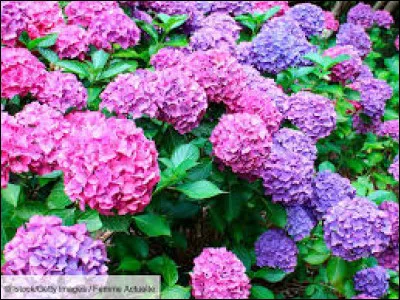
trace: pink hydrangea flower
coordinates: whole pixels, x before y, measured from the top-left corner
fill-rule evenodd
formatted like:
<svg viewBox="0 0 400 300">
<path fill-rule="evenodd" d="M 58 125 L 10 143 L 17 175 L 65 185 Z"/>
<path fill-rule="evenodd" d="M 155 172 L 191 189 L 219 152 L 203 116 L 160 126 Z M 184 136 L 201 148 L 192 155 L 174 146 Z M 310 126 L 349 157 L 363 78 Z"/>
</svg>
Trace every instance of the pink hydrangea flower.
<svg viewBox="0 0 400 300">
<path fill-rule="evenodd" d="M 394 20 L 392 16 L 389 11 L 383 10 L 379 10 L 374 13 L 374 21 L 378 26 L 383 27 L 387 29 L 389 29 L 394 22 Z"/>
<path fill-rule="evenodd" d="M 109 12 L 122 12 L 118 5 L 117 1 L 71 1 L 65 8 L 65 13 L 68 18 L 68 24 L 73 24 L 82 26 L 87 27 L 91 24 L 93 20 L 97 19 L 101 14 Z"/>
<path fill-rule="evenodd" d="M 246 175 L 253 175 L 258 176 L 269 156 L 272 144 L 272 136 L 263 120 L 258 115 L 254 115 L 247 113 L 237 113 L 235 114 L 229 114 L 222 116 L 218 124 L 214 129 L 210 138 L 213 148 L 213 155 L 219 160 L 227 166 L 231 167 L 234 173 Z"/>
<path fill-rule="evenodd" d="M 66 116 L 71 125 L 70 134 L 62 142 L 59 158 L 60 167 L 64 174 L 65 191 L 71 200 L 79 202 L 80 207 L 83 211 L 86 206 L 96 210 L 105 215 L 112 215 L 116 213 L 120 215 L 140 213 L 150 202 L 153 188 L 160 178 L 157 160 L 158 154 L 154 142 L 147 140 L 143 133 L 142 129 L 137 128 L 132 120 L 112 118 L 106 119 L 104 115 L 98 112 L 77 112 Z"/>
<path fill-rule="evenodd" d="M 397 38 L 395 40 L 395 46 L 398 51 L 399 51 L 399 36 L 397 36 Z"/>
<path fill-rule="evenodd" d="M 280 8 L 279 12 L 274 16 L 281 16 L 285 14 L 290 8 L 289 5 L 289 1 L 250 1 L 252 5 L 252 8 L 253 12 L 264 13 L 276 6 L 279 6 Z"/>
<path fill-rule="evenodd" d="M 159 94 L 156 81 L 158 77 L 155 73 L 149 74 L 149 76 L 141 76 L 137 73 L 123 74 L 118 75 L 112 82 L 108 84 L 104 91 L 101 93 L 100 97 L 102 101 L 99 108 L 106 108 L 110 111 L 121 115 L 129 115 L 135 118 L 139 118 L 144 114 L 155 118 L 158 109 L 157 104 L 158 100 L 156 98 Z M 155 76 L 153 80 L 149 80 L 150 76 L 151 75 Z M 146 70 L 145 73 L 152 73 Z"/>
<path fill-rule="evenodd" d="M 11 47 L 15 46 L 21 33 L 27 28 L 28 20 L 26 1 L 1 1 L 1 43 L 7 46 Z"/>
<path fill-rule="evenodd" d="M 28 94 L 29 92 L 35 95 L 40 91 L 41 86 L 45 79 L 46 70 L 45 69 L 45 65 L 42 63 L 25 48 L 1 48 L 1 98 L 11 98 L 17 95 L 24 96 Z"/>
<path fill-rule="evenodd" d="M 182 61 L 188 53 L 186 53 L 190 51 L 187 49 L 168 47 L 167 47 L 159 50 L 156 54 L 151 57 L 150 63 L 154 66 L 156 70 L 162 70 L 166 68 L 173 67 L 177 65 L 182 62 Z"/>
<path fill-rule="evenodd" d="M 45 81 L 43 85 L 43 89 L 38 93 L 37 98 L 39 102 L 49 105 L 49 106 L 62 112 L 66 112 L 70 108 L 76 108 L 81 109 L 86 106 L 87 98 L 88 97 L 86 88 L 83 85 L 77 78 L 74 74 L 67 73 L 63 73 L 60 71 L 56 71 L 47 73 Z"/>
<path fill-rule="evenodd" d="M 242 262 L 237 258 L 235 254 L 223 248 L 205 248 L 199 256 L 194 259 L 194 267 L 192 272 L 190 273 L 192 289 L 192 294 L 195 299 L 246 299 L 249 297 L 251 288 L 250 281 L 246 274 L 246 270 Z"/>
<path fill-rule="evenodd" d="M 336 32 L 339 28 L 339 21 L 337 20 L 336 19 L 333 13 L 329 11 L 324 11 L 325 23 L 325 29 Z"/>
<path fill-rule="evenodd" d="M 1 114 L 1 188 L 6 188 L 9 180 L 10 166 L 10 159 L 12 159 L 13 154 L 13 150 L 15 147 L 14 141 L 17 135 L 18 129 L 15 118 L 11 116 L 7 113 L 2 111 Z"/>
<path fill-rule="evenodd" d="M 58 33 L 57 40 L 55 46 L 55 50 L 58 55 L 61 59 L 66 58 L 78 58 L 82 60 L 85 58 L 85 54 L 89 49 L 89 39 L 87 33 L 84 29 L 77 25 L 65 25 L 55 29 L 54 32 Z"/>
<path fill-rule="evenodd" d="M 92 21 L 88 28 L 88 34 L 90 37 L 90 43 L 97 47 L 97 48 L 111 50 L 113 42 L 119 44 L 123 49 L 127 49 L 129 47 L 134 46 L 140 41 L 140 31 L 135 22 L 122 12 L 114 12 L 111 9 L 111 12 L 105 12 L 99 15 L 94 19 Z"/>
</svg>

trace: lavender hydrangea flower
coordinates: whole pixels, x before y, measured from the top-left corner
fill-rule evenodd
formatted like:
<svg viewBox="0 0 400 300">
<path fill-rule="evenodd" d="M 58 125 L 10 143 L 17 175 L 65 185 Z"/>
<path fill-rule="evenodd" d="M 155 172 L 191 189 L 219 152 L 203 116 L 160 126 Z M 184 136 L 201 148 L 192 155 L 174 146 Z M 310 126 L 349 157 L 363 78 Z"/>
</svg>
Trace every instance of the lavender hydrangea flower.
<svg viewBox="0 0 400 300">
<path fill-rule="evenodd" d="M 94 240 L 90 237 L 85 224 L 77 224 L 69 227 L 63 226 L 60 218 L 52 216 L 33 216 L 26 225 L 19 228 L 15 236 L 4 248 L 4 257 L 6 261 L 2 268 L 2 274 L 7 275 L 107 275 L 107 268 L 106 263 L 108 260 L 105 246 L 103 242 L 99 240 Z"/>
<path fill-rule="evenodd" d="M 288 120 L 289 120 L 296 126 L 315 141 L 322 138 L 329 136 L 336 127 L 336 113 L 334 104 L 330 99 L 308 92 L 299 92 L 290 96 L 290 106 L 286 116 Z"/>
<path fill-rule="evenodd" d="M 290 67 L 293 67 L 309 65 L 309 61 L 303 58 L 305 54 L 316 51 L 316 48 L 307 41 L 306 37 L 297 22 L 287 17 L 274 18 L 274 19 L 266 24 L 258 35 L 254 39 L 252 42 L 252 47 L 250 53 L 252 65 L 253 65 L 261 72 L 266 72 L 272 74 L 276 74 Z"/>
<path fill-rule="evenodd" d="M 201 50 L 204 51 L 212 49 L 216 49 L 228 52 L 233 56 L 236 56 L 236 40 L 230 35 L 216 30 L 210 27 L 204 27 L 194 32 L 194 33 L 191 37 L 189 46 L 192 52 Z"/>
<path fill-rule="evenodd" d="M 319 173 L 313 180 L 313 195 L 310 203 L 315 215 L 321 220 L 323 216 L 327 213 L 328 209 L 334 206 L 341 201 L 345 200 L 348 201 L 355 198 L 356 194 L 356 190 L 352 186 L 350 180 L 330 171 L 324 171 Z"/>
<path fill-rule="evenodd" d="M 290 17 L 297 21 L 299 25 L 307 37 L 310 37 L 316 35 L 320 35 L 324 29 L 325 21 L 325 16 L 323 10 L 319 7 L 315 5 L 308 3 L 304 3 L 302 4 L 298 4 L 289 9 L 287 13 Z"/>
<path fill-rule="evenodd" d="M 374 20 L 374 12 L 371 6 L 367 4 L 362 3 L 358 3 L 358 4 L 350 9 L 347 16 L 347 22 L 353 24 L 361 26 L 366 29 L 370 28 L 373 26 Z"/>
<path fill-rule="evenodd" d="M 355 274 L 354 279 L 354 284 L 355 290 L 367 295 L 374 297 L 380 298 L 386 295 L 389 289 L 389 281 L 390 277 L 385 268 L 378 266 L 377 267 L 367 268 L 360 271 Z"/>
<path fill-rule="evenodd" d="M 220 13 L 216 12 L 218 13 L 213 13 L 198 22 L 199 29 L 202 28 L 210 28 L 223 34 L 231 36 L 235 41 L 239 38 L 241 28 L 231 16 L 225 13 Z"/>
<path fill-rule="evenodd" d="M 376 133 L 377 135 L 382 136 L 387 136 L 392 138 L 395 140 L 399 141 L 399 120 L 389 120 L 391 121 L 386 121 L 381 124 Z"/>
<path fill-rule="evenodd" d="M 349 45 L 354 47 L 358 51 L 359 55 L 363 58 L 369 54 L 372 49 L 372 44 L 370 39 L 368 35 L 362 26 L 357 25 L 349 23 L 341 25 L 338 32 L 337 37 L 337 45 L 342 46 Z"/>
<path fill-rule="evenodd" d="M 253 7 L 251 1 L 197 1 L 197 8 L 206 14 L 209 13 L 219 12 L 224 13 L 231 14 L 236 16 L 237 15 L 243 14 L 251 12 Z"/>
<path fill-rule="evenodd" d="M 397 272 L 399 272 L 399 245 L 395 246 L 391 246 L 382 252 L 375 254 L 375 258 L 377 259 L 379 265 L 387 269 L 393 270 Z"/>
<path fill-rule="evenodd" d="M 317 221 L 310 209 L 304 206 L 292 206 L 286 208 L 287 216 L 287 220 L 286 229 L 288 233 L 296 242 L 301 240 L 309 236 L 312 230 L 316 225 Z"/>
<path fill-rule="evenodd" d="M 374 22 L 379 26 L 388 29 L 390 29 L 391 26 L 394 22 L 394 20 L 392 16 L 389 11 L 383 10 L 379 10 L 374 13 Z"/>
<path fill-rule="evenodd" d="M 271 229 L 261 235 L 258 239 L 255 244 L 255 250 L 257 262 L 257 266 L 262 267 L 278 268 L 288 273 L 290 273 L 294 271 L 297 264 L 297 258 L 298 250 L 296 245 L 294 241 L 288 237 L 284 231 L 280 229 Z"/>
<path fill-rule="evenodd" d="M 324 222 L 324 237 L 328 247 L 331 249 L 333 255 L 338 256 L 348 261 L 352 261 L 382 252 L 389 246 L 392 233 L 392 227 L 386 212 L 378 209 L 377 205 L 366 198 L 357 198 L 341 201 L 329 209 L 323 218 Z"/>
<path fill-rule="evenodd" d="M 392 226 L 391 246 L 396 247 L 400 246 L 399 245 L 399 204 L 395 202 L 385 201 L 379 205 L 379 209 L 383 210 L 383 211 L 387 212 L 388 216 L 388 218 Z"/>
<path fill-rule="evenodd" d="M 374 133 L 378 132 L 382 123 L 380 117 L 370 118 L 369 117 L 362 114 L 355 114 L 352 119 L 353 127 L 356 133 L 361 134 L 366 134 L 370 132 Z"/>
<path fill-rule="evenodd" d="M 399 157 L 398 154 L 390 167 L 388 171 L 395 179 L 395 180 L 399 181 Z"/>
<path fill-rule="evenodd" d="M 181 48 L 167 47 L 159 50 L 156 54 L 151 57 L 150 63 L 154 66 L 156 70 L 162 70 L 168 68 L 173 67 L 181 63 L 187 53 L 191 52 L 186 48 Z"/>
</svg>

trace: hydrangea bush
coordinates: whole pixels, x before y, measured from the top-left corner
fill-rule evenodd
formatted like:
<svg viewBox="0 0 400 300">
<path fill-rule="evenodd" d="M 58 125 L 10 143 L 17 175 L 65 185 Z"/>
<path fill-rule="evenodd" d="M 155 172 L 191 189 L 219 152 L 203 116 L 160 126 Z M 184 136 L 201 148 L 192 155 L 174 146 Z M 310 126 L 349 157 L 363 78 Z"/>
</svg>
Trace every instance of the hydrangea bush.
<svg viewBox="0 0 400 300">
<path fill-rule="evenodd" d="M 161 298 L 198 299 L 274 299 L 295 298 L 318 299 L 353 299 L 398 298 L 399 278 L 399 88 L 398 17 L 390 5 L 357 2 L 352 5 L 332 5 L 331 1 L 309 3 L 296 1 L 1 1 L 1 239 L 3 275 L 161 275 Z"/>
</svg>

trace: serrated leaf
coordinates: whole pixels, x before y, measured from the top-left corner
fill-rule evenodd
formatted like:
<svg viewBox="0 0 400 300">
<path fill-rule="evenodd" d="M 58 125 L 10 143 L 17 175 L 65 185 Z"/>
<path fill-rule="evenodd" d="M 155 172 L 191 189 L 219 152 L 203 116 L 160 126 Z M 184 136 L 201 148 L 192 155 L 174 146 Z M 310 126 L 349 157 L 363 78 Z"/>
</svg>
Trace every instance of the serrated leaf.
<svg viewBox="0 0 400 300">
<path fill-rule="evenodd" d="M 150 237 L 165 236 L 171 236 L 171 232 L 170 227 L 167 221 L 162 217 L 157 215 L 151 214 L 144 214 L 146 215 L 135 216 L 134 219 L 138 228 L 148 236 Z"/>
<path fill-rule="evenodd" d="M 23 204 L 19 206 L 18 207 L 15 211 L 15 215 L 19 218 L 25 221 L 28 221 L 32 216 L 37 215 L 46 215 L 48 210 L 47 209 L 46 205 L 43 203 L 34 202 L 30 201 Z"/>
<path fill-rule="evenodd" d="M 128 71 L 133 72 L 135 68 L 136 69 L 138 65 L 136 61 L 130 61 L 129 63 L 125 62 L 119 62 L 112 65 L 100 75 L 99 80 L 102 80 L 114 77 L 119 74 L 120 74 L 124 73 Z"/>
<path fill-rule="evenodd" d="M 190 198 L 195 200 L 211 198 L 224 193 L 223 191 L 218 188 L 215 184 L 209 181 L 205 180 L 200 180 L 200 181 L 183 184 L 176 187 L 177 190 L 183 193 Z"/>
<path fill-rule="evenodd" d="M 102 69 L 108 61 L 110 54 L 101 49 L 96 51 L 91 55 L 93 66 L 96 69 Z"/>
<path fill-rule="evenodd" d="M 177 266 L 173 260 L 166 256 L 158 256 L 160 257 L 156 257 L 146 263 L 148 267 L 153 273 L 157 274 L 161 274 L 165 282 L 168 286 L 173 286 L 177 283 L 179 276 L 177 268 Z"/>
<path fill-rule="evenodd" d="M 173 285 L 175 286 L 169 286 L 163 289 L 161 293 L 161 299 L 190 299 L 191 295 L 190 291 L 190 287 L 184 287 L 177 285 Z"/>
<path fill-rule="evenodd" d="M 273 203 L 268 201 L 266 209 L 268 220 L 278 227 L 283 228 L 286 226 L 287 220 L 286 210 L 280 205 L 276 204 Z"/>
<path fill-rule="evenodd" d="M 345 261 L 338 257 L 333 257 L 328 261 L 327 268 L 327 274 L 329 282 L 336 288 L 340 291 L 342 291 L 343 290 L 344 282 L 347 272 L 347 266 Z"/>
<path fill-rule="evenodd" d="M 100 218 L 104 229 L 109 230 L 115 232 L 128 232 L 129 227 L 132 221 L 132 220 L 131 216 L 105 216 L 101 215 Z"/>
<path fill-rule="evenodd" d="M 53 33 L 42 37 L 40 37 L 30 41 L 27 43 L 27 47 L 30 51 L 31 50 L 38 47 L 43 48 L 48 48 L 54 45 L 55 45 L 56 42 L 58 37 L 58 33 Z"/>
<path fill-rule="evenodd" d="M 4 200 L 15 208 L 18 206 L 18 202 L 21 190 L 21 186 L 9 183 L 5 189 L 1 189 L 1 196 Z"/>
<path fill-rule="evenodd" d="M 59 59 L 58 55 L 53 51 L 49 49 L 45 48 L 40 48 L 40 46 L 37 50 L 48 62 L 53 63 L 57 62 Z"/>
<path fill-rule="evenodd" d="M 102 228 L 102 223 L 99 214 L 99 212 L 94 210 L 87 210 L 80 215 L 77 220 L 77 223 L 85 223 L 89 232 L 93 232 L 98 230 Z"/>
<path fill-rule="evenodd" d="M 72 204 L 72 202 L 69 197 L 65 194 L 63 181 L 60 181 L 56 183 L 47 199 L 47 204 L 48 208 L 52 210 L 55 209 L 63 209 L 67 206 L 71 204 Z"/>
<path fill-rule="evenodd" d="M 159 36 L 157 30 L 150 24 L 146 22 L 141 20 L 135 19 L 135 21 L 139 28 L 146 32 L 153 40 L 153 41 L 157 43 L 159 38 Z"/>
<path fill-rule="evenodd" d="M 60 60 L 56 62 L 55 61 L 55 65 L 64 69 L 65 71 L 76 74 L 82 79 L 88 77 L 89 75 L 88 69 L 87 65 L 83 63 L 78 61 L 68 60 Z"/>
<path fill-rule="evenodd" d="M 272 291 L 265 287 L 256 285 L 253 285 L 251 288 L 251 294 L 252 298 L 257 299 L 275 299 L 275 297 Z"/>
<path fill-rule="evenodd" d="M 67 209 L 63 208 L 65 209 L 53 210 L 51 211 L 51 215 L 57 216 L 62 219 L 64 227 L 65 226 L 71 226 L 75 224 L 75 216 L 76 210 L 75 208 Z"/>
<path fill-rule="evenodd" d="M 192 161 L 196 161 L 200 158 L 200 153 L 199 148 L 192 144 L 185 144 L 177 147 L 174 151 L 171 158 L 171 161 L 175 167 L 178 167 L 183 162 L 188 160 Z"/>
</svg>

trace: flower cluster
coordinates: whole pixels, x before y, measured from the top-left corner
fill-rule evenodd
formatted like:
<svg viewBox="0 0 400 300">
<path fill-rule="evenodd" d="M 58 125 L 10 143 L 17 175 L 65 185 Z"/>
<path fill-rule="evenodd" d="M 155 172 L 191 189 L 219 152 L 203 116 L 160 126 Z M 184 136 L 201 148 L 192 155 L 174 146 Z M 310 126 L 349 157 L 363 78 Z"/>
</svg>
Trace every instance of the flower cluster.
<svg viewBox="0 0 400 300">
<path fill-rule="evenodd" d="M 337 20 L 336 19 L 333 13 L 329 11 L 324 11 L 325 25 L 325 29 L 328 30 L 336 32 L 339 28 L 339 21 Z"/>
<path fill-rule="evenodd" d="M 234 18 L 227 14 L 223 13 L 213 13 L 198 22 L 198 26 L 203 29 L 205 28 L 209 28 L 222 33 L 227 36 L 231 36 L 235 42 L 239 37 L 241 28 L 236 22 Z"/>
<path fill-rule="evenodd" d="M 325 16 L 323 10 L 319 7 L 315 5 L 308 3 L 304 3 L 302 4 L 298 4 L 289 9 L 287 15 L 296 20 L 303 31 L 305 33 L 306 37 L 310 37 L 316 35 L 320 35 L 325 27 Z"/>
<path fill-rule="evenodd" d="M 359 75 L 361 71 L 362 65 L 362 61 L 356 50 L 351 46 L 336 46 L 326 50 L 323 55 L 328 57 L 335 58 L 341 55 L 345 55 L 349 56 L 349 59 L 339 63 L 332 67 L 331 72 L 331 80 L 334 82 L 339 82 L 343 84 L 349 81 L 351 82 L 355 80 Z"/>
<path fill-rule="evenodd" d="M 289 235 L 293 237 L 294 241 L 299 241 L 309 236 L 313 228 L 317 225 L 317 221 L 313 214 L 313 212 L 308 208 L 304 206 L 291 206 L 286 208 L 287 215 L 287 219 L 286 230 Z"/>
<path fill-rule="evenodd" d="M 392 227 L 386 212 L 379 210 L 375 204 L 366 198 L 357 198 L 351 199 L 343 200 L 330 208 L 324 216 L 324 235 L 327 245 L 332 251 L 333 255 L 338 256 L 348 261 L 352 261 L 378 253 L 383 252 L 389 245 L 392 232 Z"/>
<path fill-rule="evenodd" d="M 61 59 L 66 58 L 78 58 L 82 60 L 85 58 L 85 54 L 88 52 L 89 46 L 89 38 L 86 31 L 82 28 L 77 25 L 66 25 L 58 27 L 53 31 L 58 34 L 57 39 L 55 46 L 55 50 L 58 55 Z"/>
<path fill-rule="evenodd" d="M 11 47 L 15 45 L 19 37 L 24 30 L 26 30 L 27 26 L 28 19 L 27 14 L 27 9 L 26 2 L 20 1 L 1 1 L 1 43 L 7 46 Z"/>
<path fill-rule="evenodd" d="M 66 112 L 70 108 L 82 109 L 86 106 L 87 98 L 87 90 L 74 74 L 67 73 L 63 73 L 59 71 L 55 71 L 46 73 L 45 81 L 41 90 L 37 96 L 38 101 L 62 112 Z"/>
<path fill-rule="evenodd" d="M 377 131 L 377 135 L 382 136 L 387 136 L 392 138 L 395 140 L 399 141 L 399 120 L 389 120 L 391 121 L 386 121 L 381 124 Z"/>
<path fill-rule="evenodd" d="M 280 10 L 277 12 L 276 16 L 281 16 L 285 14 L 290 8 L 289 5 L 289 1 L 250 1 L 252 4 L 252 8 L 253 12 L 263 13 L 266 12 L 274 7 L 280 6 Z"/>
<path fill-rule="evenodd" d="M 1 48 L 1 97 L 10 99 L 17 95 L 20 96 L 26 96 L 29 92 L 35 96 L 40 91 L 42 83 L 45 81 L 46 72 L 45 65 L 38 60 L 31 52 L 23 48 Z"/>
<path fill-rule="evenodd" d="M 149 204 L 153 188 L 159 180 L 159 172 L 157 160 L 157 153 L 154 142 L 147 140 L 141 129 L 137 128 L 131 120 L 111 118 L 107 119 L 101 113 L 95 112 L 76 113 L 66 116 L 71 125 L 70 134 L 63 140 L 59 156 L 59 165 L 64 174 L 65 191 L 72 201 L 79 201 L 80 207 L 83 211 L 86 205 L 97 210 L 102 214 L 109 215 L 116 213 L 120 215 L 140 213 Z"/>
<path fill-rule="evenodd" d="M 355 290 L 369 296 L 374 297 L 380 298 L 386 295 L 389 289 L 389 279 L 390 277 L 385 268 L 378 266 L 377 267 L 367 268 L 360 271 L 355 274 L 354 278 Z"/>
<path fill-rule="evenodd" d="M 397 155 L 395 159 L 389 169 L 389 173 L 393 175 L 394 178 L 398 181 L 399 181 L 399 156 Z"/>
<path fill-rule="evenodd" d="M 367 29 L 373 26 L 374 20 L 374 12 L 371 6 L 367 4 L 362 3 L 358 3 L 358 4 L 350 9 L 347 16 L 347 22 L 353 24 L 361 26 L 366 29 Z"/>
<path fill-rule="evenodd" d="M 107 257 L 106 247 L 102 241 L 92 239 L 86 228 L 86 224 L 77 224 L 69 227 L 63 226 L 60 218 L 52 216 L 33 216 L 25 226 L 21 226 L 12 240 L 5 245 L 4 254 L 5 263 L 2 268 L 2 274 L 7 275 L 106 275 L 108 269 L 106 265 Z"/>
<path fill-rule="evenodd" d="M 14 143 L 15 137 L 18 130 L 18 126 L 15 119 L 7 113 L 2 111 L 1 114 L 1 188 L 6 188 L 8 184 L 10 170 L 11 172 L 10 160 L 13 160 L 13 156 L 15 146 Z"/>
<path fill-rule="evenodd" d="M 205 248 L 199 256 L 194 259 L 194 266 L 193 270 L 190 274 L 192 289 L 192 294 L 195 299 L 247 299 L 250 294 L 250 281 L 246 274 L 246 270 L 242 262 L 237 258 L 235 254 L 223 248 Z"/>
<path fill-rule="evenodd" d="M 153 67 L 157 70 L 164 70 L 162 69 L 173 67 L 181 63 L 185 56 L 185 51 L 180 48 L 178 48 L 167 47 L 159 50 L 156 54 L 152 56 L 150 62 Z"/>
<path fill-rule="evenodd" d="M 226 165 L 232 168 L 233 172 L 246 175 L 258 175 L 263 168 L 264 163 L 267 159 L 270 152 L 272 141 L 271 133 L 267 129 L 265 124 L 259 116 L 246 113 L 227 114 L 221 118 L 218 124 L 213 131 L 210 140 L 213 146 L 213 155 L 215 156 Z"/>
<path fill-rule="evenodd" d="M 387 29 L 389 29 L 394 22 L 394 20 L 392 16 L 389 11 L 383 10 L 379 10 L 374 13 L 374 21 L 378 26 L 383 27 Z"/>
<path fill-rule="evenodd" d="M 362 58 L 368 55 L 372 49 L 372 44 L 370 39 L 368 35 L 362 26 L 350 23 L 347 23 L 340 26 L 339 31 L 337 35 L 337 40 L 336 44 L 339 46 L 349 45 L 354 47 Z"/>
<path fill-rule="evenodd" d="M 356 190 L 352 186 L 350 180 L 330 171 L 324 171 L 319 173 L 313 180 L 313 195 L 310 203 L 315 215 L 320 219 L 327 213 L 328 209 L 336 205 L 341 201 L 350 201 L 355 198 L 356 194 Z"/>
<path fill-rule="evenodd" d="M 236 51 L 236 41 L 231 35 L 217 31 L 211 27 L 205 27 L 195 31 L 191 37 L 190 43 L 190 47 L 191 51 L 197 51 L 201 50 L 206 51 L 206 50 L 215 49 L 222 50 L 235 55 Z"/>
<path fill-rule="evenodd" d="M 290 106 L 287 115 L 287 119 L 291 121 L 296 126 L 314 140 L 317 140 L 328 136 L 336 127 L 336 116 L 335 107 L 332 101 L 322 96 L 307 92 L 299 92 L 290 96 Z"/>
<path fill-rule="evenodd" d="M 257 262 L 257 266 L 262 267 L 278 268 L 288 273 L 290 273 L 294 271 L 297 264 L 297 258 L 298 250 L 296 244 L 293 240 L 289 238 L 283 230 L 279 229 L 270 229 L 259 237 L 255 244 L 255 250 Z"/>
</svg>

